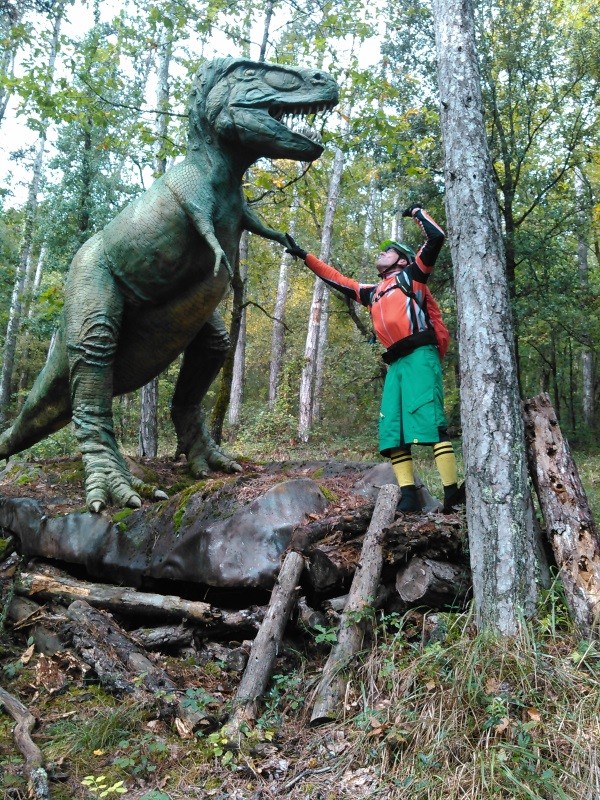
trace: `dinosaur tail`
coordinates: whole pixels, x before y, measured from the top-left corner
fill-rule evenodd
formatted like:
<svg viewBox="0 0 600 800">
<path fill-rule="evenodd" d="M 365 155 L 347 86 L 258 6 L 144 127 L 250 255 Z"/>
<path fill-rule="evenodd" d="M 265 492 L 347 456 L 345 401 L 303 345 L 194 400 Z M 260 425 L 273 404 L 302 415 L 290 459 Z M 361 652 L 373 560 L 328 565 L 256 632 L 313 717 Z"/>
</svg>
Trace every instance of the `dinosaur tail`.
<svg viewBox="0 0 600 800">
<path fill-rule="evenodd" d="M 60 328 L 50 348 L 46 363 L 36 379 L 22 408 L 13 425 L 0 435 L 0 458 L 7 458 L 33 445 L 49 434 L 65 426 L 71 420 L 71 410 L 66 349 Z"/>
</svg>

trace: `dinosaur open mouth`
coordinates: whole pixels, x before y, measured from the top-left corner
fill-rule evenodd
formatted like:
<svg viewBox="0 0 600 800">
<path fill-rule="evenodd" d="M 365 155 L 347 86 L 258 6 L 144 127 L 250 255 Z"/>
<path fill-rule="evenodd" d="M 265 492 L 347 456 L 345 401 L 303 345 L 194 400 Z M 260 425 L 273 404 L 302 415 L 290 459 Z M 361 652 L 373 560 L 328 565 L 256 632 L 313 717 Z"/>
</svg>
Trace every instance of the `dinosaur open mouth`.
<svg viewBox="0 0 600 800">
<path fill-rule="evenodd" d="M 323 111 L 329 111 L 334 107 L 335 103 L 323 103 L 319 104 L 293 105 L 288 106 L 274 105 L 269 110 L 269 115 L 293 132 L 321 145 L 321 133 L 314 127 L 316 120 L 316 115 Z"/>
</svg>

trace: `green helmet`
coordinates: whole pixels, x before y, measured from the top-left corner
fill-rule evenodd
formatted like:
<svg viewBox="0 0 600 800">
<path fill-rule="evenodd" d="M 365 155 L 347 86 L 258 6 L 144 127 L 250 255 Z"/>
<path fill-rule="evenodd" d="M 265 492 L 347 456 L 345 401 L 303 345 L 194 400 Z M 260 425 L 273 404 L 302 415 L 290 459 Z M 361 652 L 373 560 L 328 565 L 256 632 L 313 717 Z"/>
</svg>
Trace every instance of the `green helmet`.
<svg viewBox="0 0 600 800">
<path fill-rule="evenodd" d="M 386 240 L 380 244 L 380 251 L 383 252 L 389 249 L 393 249 L 400 255 L 406 257 L 409 261 L 413 261 L 416 257 L 415 251 L 407 245 L 393 240 Z"/>
</svg>

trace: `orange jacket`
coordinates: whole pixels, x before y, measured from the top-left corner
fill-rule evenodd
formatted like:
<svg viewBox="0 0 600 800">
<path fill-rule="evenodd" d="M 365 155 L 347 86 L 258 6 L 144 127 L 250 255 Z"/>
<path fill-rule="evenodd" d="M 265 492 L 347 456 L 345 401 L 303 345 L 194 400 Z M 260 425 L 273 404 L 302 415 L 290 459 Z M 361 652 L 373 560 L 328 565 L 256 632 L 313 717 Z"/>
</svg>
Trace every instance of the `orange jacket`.
<svg viewBox="0 0 600 800">
<path fill-rule="evenodd" d="M 412 216 L 425 233 L 426 240 L 417 253 L 415 260 L 404 268 L 392 268 L 386 272 L 378 284 L 361 284 L 355 280 L 347 277 L 309 253 L 306 258 L 306 265 L 330 286 L 356 301 L 369 308 L 376 336 L 381 343 L 388 351 L 383 360 L 390 361 L 426 344 L 437 344 L 442 359 L 447 350 L 450 337 L 439 308 L 426 283 L 445 239 L 445 233 L 423 209 L 417 209 Z"/>
</svg>

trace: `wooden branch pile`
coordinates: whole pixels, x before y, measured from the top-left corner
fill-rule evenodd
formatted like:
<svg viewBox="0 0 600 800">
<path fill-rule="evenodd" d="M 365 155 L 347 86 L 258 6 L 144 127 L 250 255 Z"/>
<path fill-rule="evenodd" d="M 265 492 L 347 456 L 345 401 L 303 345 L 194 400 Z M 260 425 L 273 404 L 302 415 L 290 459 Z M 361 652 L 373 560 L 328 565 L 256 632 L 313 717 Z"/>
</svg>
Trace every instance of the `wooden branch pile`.
<svg viewBox="0 0 600 800">
<path fill-rule="evenodd" d="M 37 649 L 51 659 L 69 653 L 85 671 L 109 691 L 154 708 L 157 715 L 175 726 L 181 736 L 188 736 L 201 725 L 215 726 L 219 719 L 186 706 L 183 693 L 191 687 L 180 685 L 162 666 L 162 653 L 186 652 L 221 661 L 229 672 L 243 672 L 233 703 L 233 711 L 222 730 L 232 744 L 239 740 L 244 726 L 254 723 L 277 657 L 282 654 L 285 631 L 306 636 L 333 624 L 340 630 L 315 701 L 313 725 L 335 716 L 345 684 L 344 671 L 368 637 L 376 608 L 390 602 L 395 609 L 411 604 L 407 597 L 432 598 L 441 605 L 464 600 L 468 590 L 468 581 L 440 588 L 440 567 L 432 569 L 431 592 L 422 576 L 418 581 L 405 570 L 415 560 L 424 557 L 434 564 L 452 559 L 465 571 L 462 522 L 456 517 L 394 517 L 400 489 L 389 484 L 381 489 L 376 505 L 369 502 L 356 510 L 297 528 L 267 606 L 228 610 L 209 603 L 81 580 L 43 562 L 29 562 L 22 571 L 13 555 L 0 564 L 0 583 L 12 585 L 5 622 L 17 636 L 19 631 L 33 637 Z M 7 692 L 0 700 L 0 706 L 16 719 L 15 740 L 26 761 L 32 797 L 46 797 L 41 755 L 28 737 L 35 724 L 34 716 Z"/>
<path fill-rule="evenodd" d="M 4 621 L 16 632 L 22 630 L 33 636 L 37 649 L 52 656 L 59 648 L 70 652 L 108 691 L 131 696 L 144 705 L 153 705 L 159 717 L 172 723 L 182 736 L 189 736 L 199 726 L 221 726 L 221 733 L 234 748 L 247 728 L 254 724 L 276 660 L 285 649 L 284 634 L 304 635 L 335 627 L 335 640 L 314 695 L 310 720 L 314 726 L 331 720 L 343 713 L 348 674 L 355 656 L 367 646 L 377 610 L 403 611 L 412 607 L 458 608 L 469 598 L 471 587 L 464 518 L 457 514 L 400 515 L 396 511 L 400 491 L 395 484 L 381 487 L 377 500 L 355 510 L 297 527 L 267 606 L 233 610 L 219 608 L 209 603 L 80 580 L 48 565 L 31 563 L 21 572 L 13 555 L 0 564 L 0 584 L 13 583 Z M 549 402 L 543 395 L 527 403 L 524 409 L 530 464 L 548 534 L 575 620 L 586 634 L 597 631 L 600 602 L 600 543 L 579 478 Z M 183 685 L 163 668 L 161 654 L 165 652 L 181 652 L 218 660 L 231 672 L 242 673 L 228 720 L 186 706 L 183 696 L 189 685 Z M 46 798 L 47 782 L 40 753 L 30 738 L 36 720 L 19 701 L 4 690 L 0 694 L 0 707 L 16 719 L 15 740 L 24 757 L 32 797 Z"/>
</svg>

